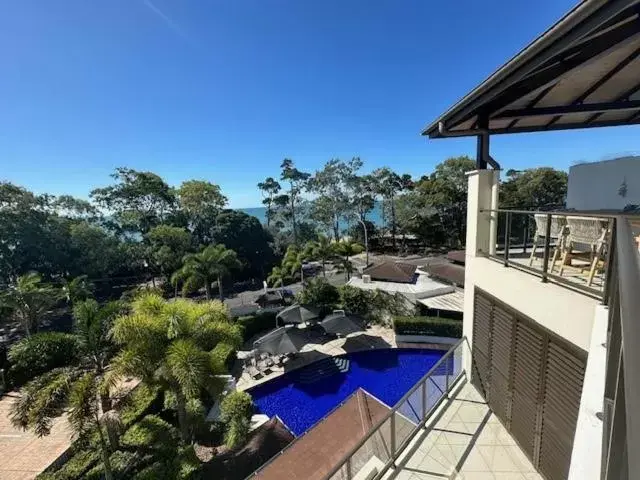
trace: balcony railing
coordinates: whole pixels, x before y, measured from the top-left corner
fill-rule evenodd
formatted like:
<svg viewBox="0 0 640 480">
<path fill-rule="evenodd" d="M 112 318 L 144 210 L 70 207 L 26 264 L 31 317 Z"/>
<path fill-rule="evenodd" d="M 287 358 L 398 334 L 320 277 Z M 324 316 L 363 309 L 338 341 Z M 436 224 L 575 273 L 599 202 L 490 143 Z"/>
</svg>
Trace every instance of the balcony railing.
<svg viewBox="0 0 640 480">
<path fill-rule="evenodd" d="M 606 301 L 611 262 L 610 257 L 614 247 L 616 224 L 616 216 L 589 212 L 539 211 L 497 209 L 483 211 L 489 216 L 492 224 L 488 251 L 484 253 L 489 257 L 502 263 L 506 266 L 520 269 L 540 277 L 543 282 L 554 282 L 569 288 Z M 621 216 L 626 219 L 637 219 L 637 227 L 640 231 L 640 216 Z"/>
<path fill-rule="evenodd" d="M 465 336 L 451 347 L 427 373 L 421 380 L 416 383 L 378 424 L 370 430 L 364 438 L 343 457 L 325 478 L 325 480 L 352 480 L 370 460 L 377 457 L 382 466 L 375 470 L 375 474 L 365 478 L 381 479 L 394 464 L 407 446 L 425 424 L 443 400 L 447 398 L 449 392 L 463 372 L 462 361 L 463 350 L 469 347 Z"/>
</svg>

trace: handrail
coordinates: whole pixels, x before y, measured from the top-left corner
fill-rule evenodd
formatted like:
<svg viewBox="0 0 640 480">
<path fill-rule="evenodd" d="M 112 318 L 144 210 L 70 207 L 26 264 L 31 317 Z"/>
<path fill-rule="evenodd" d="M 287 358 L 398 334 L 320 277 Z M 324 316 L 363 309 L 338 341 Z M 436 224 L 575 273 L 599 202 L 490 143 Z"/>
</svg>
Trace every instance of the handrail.
<svg viewBox="0 0 640 480">
<path fill-rule="evenodd" d="M 505 213 L 526 214 L 530 215 L 535 214 L 569 216 L 584 217 L 606 218 L 621 217 L 626 218 L 633 217 L 640 217 L 640 213 L 634 212 L 628 212 L 612 211 L 608 210 L 604 211 L 591 211 L 569 210 L 527 210 L 503 208 L 499 208 L 495 209 L 480 209 L 480 213 Z"/>
<path fill-rule="evenodd" d="M 350 459 L 374 434 L 378 432 L 382 425 L 396 414 L 400 407 L 412 394 L 416 392 L 419 387 L 430 378 L 433 374 L 453 353 L 462 343 L 467 341 L 466 336 L 464 336 L 454 344 L 429 370 L 421 379 L 417 381 L 414 385 L 378 423 L 372 428 L 369 431 L 347 454 L 345 454 L 325 477 L 325 480 L 329 479 L 339 471 Z M 419 429 L 419 424 L 410 435 L 409 439 L 413 437 Z M 379 474 L 386 472 L 391 464 L 388 461 L 384 469 Z M 392 451 L 390 461 L 395 461 L 396 458 L 395 451 Z M 395 433 L 392 430 L 392 435 Z"/>
</svg>

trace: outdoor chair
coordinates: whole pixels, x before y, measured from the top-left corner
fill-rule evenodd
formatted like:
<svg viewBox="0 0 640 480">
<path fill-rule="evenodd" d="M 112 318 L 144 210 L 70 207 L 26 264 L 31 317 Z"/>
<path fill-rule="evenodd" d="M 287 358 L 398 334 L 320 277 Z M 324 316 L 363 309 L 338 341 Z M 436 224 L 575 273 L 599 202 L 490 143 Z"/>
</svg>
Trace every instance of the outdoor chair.
<svg viewBox="0 0 640 480">
<path fill-rule="evenodd" d="M 262 373 L 258 370 L 256 366 L 250 363 L 247 367 L 247 372 L 251 378 L 255 380 L 261 377 Z"/>
<path fill-rule="evenodd" d="M 566 234 L 566 218 L 558 215 L 552 215 L 551 220 L 550 237 L 549 242 L 555 241 L 555 246 L 551 261 L 551 271 L 552 273 L 556 261 L 561 252 Z M 547 225 L 547 215 L 543 214 L 535 214 L 534 217 L 536 225 L 536 232 L 534 238 L 533 245 L 529 262 L 529 267 L 534 263 L 536 248 L 542 245 L 544 245 Z"/>
<path fill-rule="evenodd" d="M 607 219 L 594 217 L 567 217 L 568 233 L 561 264 L 560 271 L 561 276 L 566 266 L 570 264 L 572 258 L 582 256 L 587 256 L 590 262 L 590 266 L 587 283 L 588 287 L 592 284 L 599 262 L 603 257 L 607 247 L 607 240 L 609 229 L 609 222 Z"/>
</svg>

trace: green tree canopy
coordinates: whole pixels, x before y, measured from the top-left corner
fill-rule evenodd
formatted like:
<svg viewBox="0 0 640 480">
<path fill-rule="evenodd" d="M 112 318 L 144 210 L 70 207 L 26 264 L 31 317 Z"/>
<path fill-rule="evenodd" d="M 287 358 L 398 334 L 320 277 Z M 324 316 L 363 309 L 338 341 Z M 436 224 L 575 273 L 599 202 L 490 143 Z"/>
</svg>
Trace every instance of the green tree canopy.
<svg viewBox="0 0 640 480">
<path fill-rule="evenodd" d="M 547 167 L 518 171 L 510 170 L 506 173 L 507 178 L 500 187 L 500 206 L 506 208 L 528 208 L 553 207 L 564 206 L 566 200 L 568 177 L 566 172 Z"/>
<path fill-rule="evenodd" d="M 191 234 L 183 228 L 166 225 L 162 224 L 152 228 L 147 235 L 146 238 L 149 244 L 148 250 L 149 256 L 157 270 L 168 279 L 177 270 L 181 267 L 183 258 L 191 248 L 192 244 Z"/>
<path fill-rule="evenodd" d="M 227 198 L 223 195 L 219 186 L 209 182 L 201 180 L 190 180 L 182 183 L 177 192 L 180 207 L 186 218 L 190 229 L 192 231 L 197 244 L 207 244 L 213 241 L 214 230 L 216 223 L 216 218 L 219 213 L 225 206 L 227 202 Z"/>
</svg>

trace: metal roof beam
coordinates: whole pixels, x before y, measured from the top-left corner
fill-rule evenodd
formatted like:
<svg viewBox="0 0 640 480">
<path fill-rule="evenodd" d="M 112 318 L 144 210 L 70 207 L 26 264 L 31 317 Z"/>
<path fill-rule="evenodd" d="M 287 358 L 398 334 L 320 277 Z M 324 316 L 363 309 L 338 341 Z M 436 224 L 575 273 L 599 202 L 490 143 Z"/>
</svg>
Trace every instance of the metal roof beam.
<svg viewBox="0 0 640 480">
<path fill-rule="evenodd" d="M 497 119 L 520 118 L 555 115 L 560 115 L 583 113 L 598 113 L 626 111 L 634 111 L 640 109 L 640 101 L 628 101 L 626 102 L 610 102 L 587 104 L 580 104 L 564 106 L 544 107 L 525 109 L 506 110 L 493 118 Z"/>
</svg>

